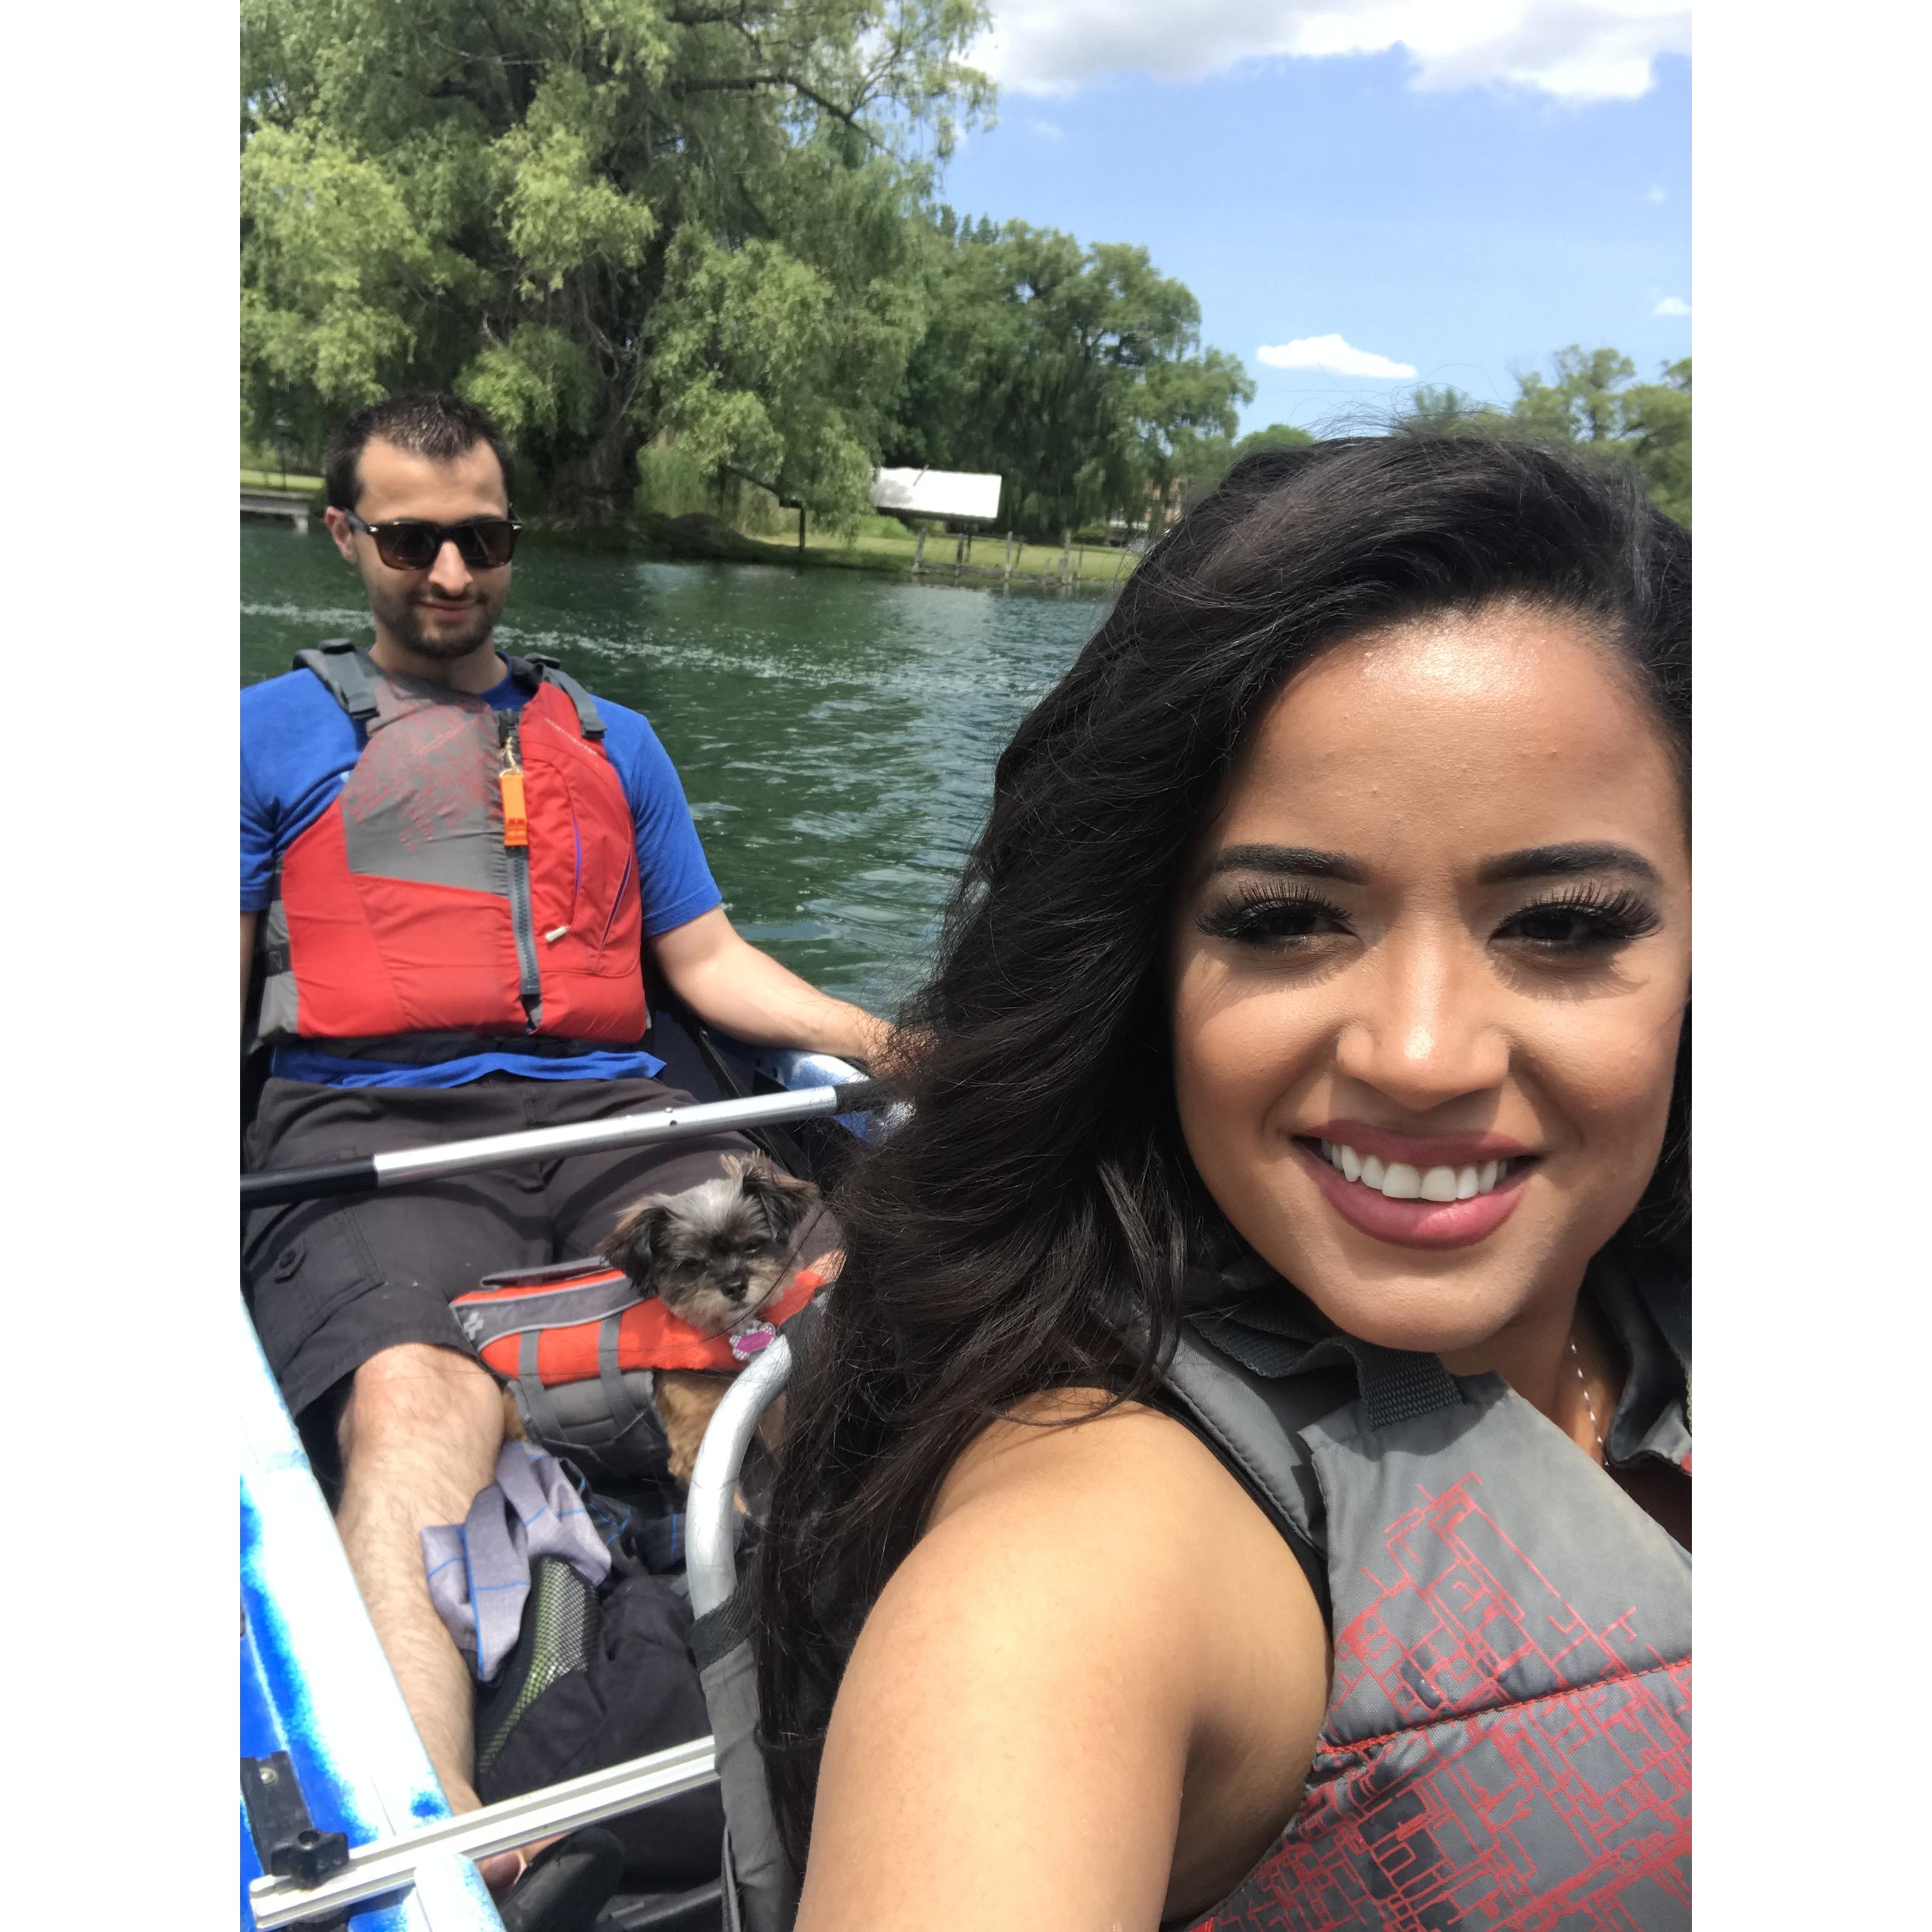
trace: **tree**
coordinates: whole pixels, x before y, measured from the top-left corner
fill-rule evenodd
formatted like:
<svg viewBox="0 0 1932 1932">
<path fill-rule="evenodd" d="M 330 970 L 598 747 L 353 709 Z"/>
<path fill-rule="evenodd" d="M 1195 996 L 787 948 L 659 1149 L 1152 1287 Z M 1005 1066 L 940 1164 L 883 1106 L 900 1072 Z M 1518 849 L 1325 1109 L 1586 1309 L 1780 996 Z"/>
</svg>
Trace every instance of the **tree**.
<svg viewBox="0 0 1932 1932">
<path fill-rule="evenodd" d="M 389 388 L 416 383 L 453 386 L 497 415 L 553 510 L 600 515 L 628 508 L 643 443 L 668 430 L 712 474 L 748 474 L 835 523 L 857 514 L 908 358 L 926 326 L 916 210 L 959 120 L 985 111 L 991 90 L 960 56 L 985 21 L 982 0 L 244 0 L 243 344 L 244 414 L 256 425 L 286 416 L 313 452 L 330 419 Z"/>
<path fill-rule="evenodd" d="M 1552 358 L 1552 380 L 1533 371 L 1517 377 L 1518 395 L 1507 412 L 1449 388 L 1419 387 L 1402 418 L 1408 426 L 1433 430 L 1525 436 L 1576 448 L 1608 460 L 1631 462 L 1658 508 L 1688 526 L 1691 512 L 1691 362 L 1689 358 L 1664 366 L 1658 383 L 1636 384 L 1632 360 L 1612 348 L 1584 349 L 1573 344 Z"/>
<path fill-rule="evenodd" d="M 1158 274 L 1144 248 L 1113 243 L 1084 248 L 1071 236 L 1020 224 L 964 224 L 941 209 L 927 239 L 932 322 L 910 363 L 887 459 L 895 464 L 1001 473 L 1006 479 L 1001 513 L 1010 525 L 1032 536 L 1054 536 L 1114 514 L 1138 521 L 1174 476 L 1180 456 L 1203 431 L 1232 434 L 1237 401 L 1252 397 L 1252 386 L 1238 359 L 1198 344 L 1199 306 L 1183 284 Z"/>
<path fill-rule="evenodd" d="M 1236 440 L 1223 434 L 1190 436 L 1184 448 L 1178 450 L 1174 463 L 1181 487 L 1178 493 L 1186 503 L 1197 501 L 1220 483 L 1238 461 L 1263 448 L 1305 447 L 1316 440 L 1310 431 L 1294 425 L 1276 423 L 1249 433 Z"/>
<path fill-rule="evenodd" d="M 1660 382 L 1634 386 L 1624 394 L 1625 424 L 1630 453 L 1657 506 L 1688 527 L 1690 524 L 1692 494 L 1691 359 L 1687 357 L 1664 367 Z"/>
</svg>

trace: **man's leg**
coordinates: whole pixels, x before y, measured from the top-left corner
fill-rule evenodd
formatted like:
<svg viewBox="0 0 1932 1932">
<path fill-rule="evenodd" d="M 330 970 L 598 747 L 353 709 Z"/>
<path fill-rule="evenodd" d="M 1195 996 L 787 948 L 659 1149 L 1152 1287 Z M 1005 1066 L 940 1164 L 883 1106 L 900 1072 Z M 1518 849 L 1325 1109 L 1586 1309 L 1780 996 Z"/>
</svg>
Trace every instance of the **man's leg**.
<svg viewBox="0 0 1932 1932">
<path fill-rule="evenodd" d="M 290 1408 L 325 1453 L 332 1419 L 343 1466 L 336 1521 L 371 1618 L 452 1808 L 474 1808 L 471 1675 L 429 1597 L 419 1538 L 423 1528 L 464 1521 L 477 1493 L 492 1481 L 504 1426 L 502 1396 L 493 1378 L 472 1357 L 447 1304 L 490 1270 L 538 1264 L 550 1258 L 548 1214 L 536 1174 L 514 1172 L 460 1177 L 350 1202 L 320 1201 L 258 1213 L 244 1241 L 244 1274 L 258 1334 Z M 341 1159 L 376 1149 L 424 1144 L 525 1126 L 524 1082 L 480 1082 L 464 1088 L 334 1090 L 271 1080 L 251 1141 L 251 1166 L 269 1168 Z"/>
<path fill-rule="evenodd" d="M 452 1810 L 472 1810 L 479 1802 L 473 1786 L 472 1690 L 470 1668 L 435 1610 L 428 1589 L 420 1538 L 424 1528 L 463 1521 L 478 1492 L 492 1480 L 503 1433 L 502 1396 L 491 1376 L 472 1360 L 448 1348 L 416 1343 L 387 1348 L 357 1369 L 339 1426 L 345 1474 L 336 1523 L 368 1611 Z"/>
</svg>

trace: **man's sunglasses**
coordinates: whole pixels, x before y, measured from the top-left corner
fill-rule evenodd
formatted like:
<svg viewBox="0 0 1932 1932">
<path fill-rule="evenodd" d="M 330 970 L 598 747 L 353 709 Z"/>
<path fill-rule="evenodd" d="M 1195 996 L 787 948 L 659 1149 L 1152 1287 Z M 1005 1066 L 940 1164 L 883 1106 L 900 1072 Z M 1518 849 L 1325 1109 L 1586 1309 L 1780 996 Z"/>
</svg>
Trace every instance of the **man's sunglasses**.
<svg viewBox="0 0 1932 1932">
<path fill-rule="evenodd" d="M 371 536 L 382 561 L 393 569 L 423 571 L 431 567 L 445 542 L 454 543 L 464 563 L 472 569 L 497 568 L 509 563 L 514 554 L 520 525 L 512 518 L 484 518 L 451 525 L 416 520 L 397 520 L 372 526 L 352 512 L 344 511 L 344 518 L 352 527 Z"/>
</svg>

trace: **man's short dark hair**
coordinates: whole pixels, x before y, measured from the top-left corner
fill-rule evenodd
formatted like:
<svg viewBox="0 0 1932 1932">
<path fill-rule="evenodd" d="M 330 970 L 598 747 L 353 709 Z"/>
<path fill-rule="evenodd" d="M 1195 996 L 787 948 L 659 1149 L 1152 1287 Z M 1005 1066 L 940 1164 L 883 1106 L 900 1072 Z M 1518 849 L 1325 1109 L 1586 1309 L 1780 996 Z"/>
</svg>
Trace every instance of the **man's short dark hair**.
<svg viewBox="0 0 1932 1932">
<path fill-rule="evenodd" d="M 336 425 L 328 440 L 324 464 L 328 506 L 350 512 L 356 508 L 361 488 L 358 470 L 360 452 L 370 440 L 378 437 L 409 453 L 440 463 L 455 462 L 480 442 L 492 450 L 501 468 L 507 504 L 514 502 L 514 457 L 493 418 L 482 410 L 446 391 L 417 391 L 394 394 L 355 411 Z"/>
</svg>

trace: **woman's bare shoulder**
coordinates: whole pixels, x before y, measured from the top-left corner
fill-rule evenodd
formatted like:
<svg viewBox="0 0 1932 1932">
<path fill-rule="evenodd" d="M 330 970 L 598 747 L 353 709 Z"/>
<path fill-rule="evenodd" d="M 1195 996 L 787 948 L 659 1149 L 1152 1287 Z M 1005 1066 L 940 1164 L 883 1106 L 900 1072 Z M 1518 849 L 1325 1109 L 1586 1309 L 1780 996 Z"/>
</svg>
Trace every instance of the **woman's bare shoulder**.
<svg viewBox="0 0 1932 1932">
<path fill-rule="evenodd" d="M 1170 1418 L 1089 1390 L 1037 1397 L 981 1432 L 947 1474 L 921 1539 L 891 1579 L 861 1634 L 838 1696 L 824 1762 L 802 1932 L 837 1925 L 904 1916 L 918 1886 L 920 1914 L 968 1928 L 1056 1904 L 1076 1919 L 1153 1926 L 1267 1839 L 1305 1769 L 1325 1688 L 1325 1638 L 1304 1579 L 1279 1536 L 1203 1445 Z M 881 1864 L 882 1831 L 895 1848 Z"/>
<path fill-rule="evenodd" d="M 981 1431 L 961 1454 L 942 1484 L 928 1519 L 928 1535 L 964 1510 L 1008 1513 L 1042 1507 L 1054 1513 L 1070 1506 L 1076 1492 L 1084 1509 L 1124 1503 L 1142 1520 L 1222 1495 L 1230 1480 L 1205 1446 L 1174 1420 L 1142 1403 L 1118 1402 L 1096 1388 L 1053 1390 L 1027 1398 Z"/>
</svg>

